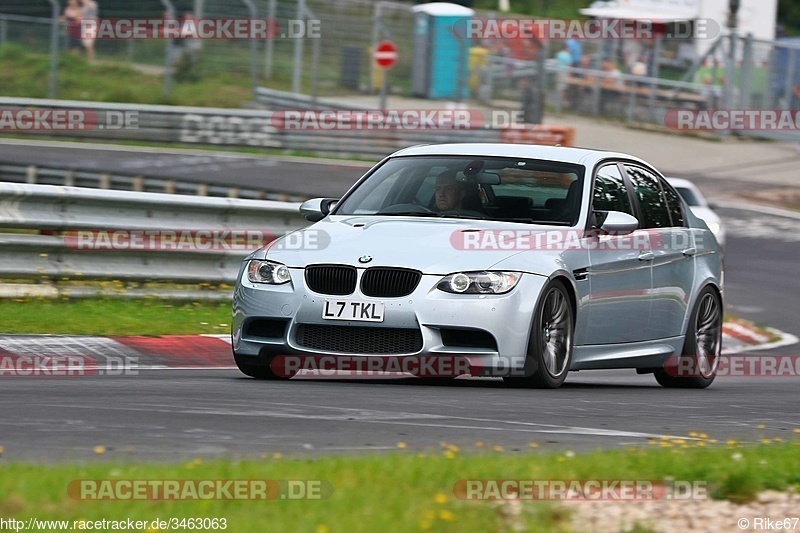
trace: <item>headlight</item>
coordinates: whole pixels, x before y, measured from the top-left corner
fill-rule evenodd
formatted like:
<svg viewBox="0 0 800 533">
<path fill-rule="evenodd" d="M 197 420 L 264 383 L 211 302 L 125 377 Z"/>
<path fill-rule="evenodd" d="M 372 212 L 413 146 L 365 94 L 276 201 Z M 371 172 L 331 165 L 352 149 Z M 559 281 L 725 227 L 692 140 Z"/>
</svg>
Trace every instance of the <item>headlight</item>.
<svg viewBox="0 0 800 533">
<path fill-rule="evenodd" d="M 451 274 L 445 277 L 438 283 L 437 288 L 448 293 L 465 294 L 502 294 L 508 292 L 514 288 L 521 278 L 521 274 L 517 272 L 469 272 L 465 273 L 457 273 Z"/>
<path fill-rule="evenodd" d="M 721 227 L 719 223 L 713 222 L 708 222 L 707 224 L 710 230 L 715 236 L 719 234 Z"/>
<path fill-rule="evenodd" d="M 260 283 L 277 285 L 289 282 L 291 278 L 289 270 L 285 265 L 269 261 L 251 260 L 247 267 L 247 273 L 249 281 L 253 283 Z"/>
</svg>

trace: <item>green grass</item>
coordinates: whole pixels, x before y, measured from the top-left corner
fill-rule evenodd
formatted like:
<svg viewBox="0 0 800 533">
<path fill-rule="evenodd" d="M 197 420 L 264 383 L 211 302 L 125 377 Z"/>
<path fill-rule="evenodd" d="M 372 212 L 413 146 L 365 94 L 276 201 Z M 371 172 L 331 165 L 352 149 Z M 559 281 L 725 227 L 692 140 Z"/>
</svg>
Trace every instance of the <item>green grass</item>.
<svg viewBox="0 0 800 533">
<path fill-rule="evenodd" d="M 249 76 L 228 72 L 215 72 L 204 75 L 200 83 L 181 83 L 174 80 L 170 97 L 163 96 L 163 76 L 143 73 L 123 63 L 106 60 L 101 56 L 96 64 L 90 64 L 82 57 L 64 51 L 60 57 L 58 74 L 57 98 L 70 100 L 199 106 L 238 107 L 252 98 Z M 29 52 L 20 45 L 6 44 L 0 48 L 0 62 L 4 65 L 0 72 L 0 93 L 7 97 L 47 98 L 50 64 L 49 55 Z"/>
<path fill-rule="evenodd" d="M 70 334 L 93 335 L 158 335 L 181 334 L 221 334 L 230 332 L 231 314 L 230 303 L 195 302 L 191 303 L 173 303 L 157 300 L 118 300 L 110 299 L 49 300 L 41 299 L 13 300 L 0 300 L 0 332 L 7 334 Z"/>
<path fill-rule="evenodd" d="M 569 530 L 570 511 L 556 503 L 523 501 L 517 516 L 499 502 L 458 500 L 452 490 L 456 481 L 472 479 L 561 480 L 679 480 L 707 482 L 712 498 L 729 498 L 737 502 L 748 501 L 761 489 L 785 490 L 800 483 L 800 454 L 796 442 L 744 447 L 737 445 L 702 447 L 668 442 L 661 446 L 628 450 L 602 451 L 573 455 L 564 452 L 547 454 L 490 452 L 485 446 L 464 454 L 453 446 L 423 453 L 408 450 L 377 456 L 305 458 L 282 458 L 266 453 L 261 460 L 192 460 L 179 464 L 138 464 L 125 461 L 125 452 L 99 449 L 105 462 L 67 465 L 4 464 L 0 466 L 0 517 L 78 520 L 118 519 L 151 520 L 155 518 L 207 517 L 228 519 L 228 531 L 416 531 L 503 531 L 518 525 L 525 531 Z M 322 500 L 290 501 L 84 501 L 73 499 L 66 493 L 69 482 L 78 479 L 220 479 L 319 480 L 330 489 L 330 494 Z"/>
<path fill-rule="evenodd" d="M 61 50 L 57 75 L 57 98 L 69 100 L 233 108 L 238 108 L 252 99 L 249 49 L 211 43 L 204 49 L 199 69 L 191 71 L 197 76 L 191 81 L 181 79 L 177 71 L 172 80 L 171 94 L 167 97 L 163 93 L 164 81 L 162 75 L 144 72 L 131 66 L 125 56 L 99 53 L 97 63 L 90 63 L 81 55 Z M 0 46 L 0 61 L 3 65 L 0 75 L 0 94 L 10 97 L 48 98 L 50 58 L 48 53 L 31 51 L 22 45 L 11 43 Z M 284 45 L 276 48 L 273 78 L 259 80 L 259 85 L 281 90 L 290 90 L 293 59 L 292 48 Z M 338 63 L 321 60 L 317 68 L 320 95 L 348 94 L 334 80 L 338 80 Z M 164 65 L 163 43 L 158 42 L 137 43 L 137 55 L 133 60 L 139 65 L 160 68 Z M 408 77 L 398 73 L 393 82 L 407 88 Z M 303 91 L 311 93 L 310 76 L 307 70 L 303 80 Z M 306 57 L 305 68 L 311 68 L 311 59 Z"/>
</svg>

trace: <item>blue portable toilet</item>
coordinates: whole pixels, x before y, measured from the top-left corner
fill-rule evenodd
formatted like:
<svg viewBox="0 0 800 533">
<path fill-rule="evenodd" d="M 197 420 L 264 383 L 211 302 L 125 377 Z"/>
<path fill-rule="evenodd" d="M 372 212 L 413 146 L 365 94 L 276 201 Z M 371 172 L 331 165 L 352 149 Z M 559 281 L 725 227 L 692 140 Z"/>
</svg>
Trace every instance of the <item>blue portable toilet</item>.
<svg viewBox="0 0 800 533">
<path fill-rule="evenodd" d="M 800 98 L 793 91 L 794 87 L 800 85 L 800 38 L 782 38 L 775 42 L 774 54 L 771 69 L 771 89 L 773 104 L 777 107 L 784 103 L 789 109 L 795 110 L 800 109 Z"/>
<path fill-rule="evenodd" d="M 464 36 L 467 21 L 475 15 L 473 10 L 456 4 L 441 2 L 413 6 L 414 26 L 411 94 L 417 96 L 436 99 L 464 98 L 468 96 L 469 60 L 470 41 Z"/>
</svg>

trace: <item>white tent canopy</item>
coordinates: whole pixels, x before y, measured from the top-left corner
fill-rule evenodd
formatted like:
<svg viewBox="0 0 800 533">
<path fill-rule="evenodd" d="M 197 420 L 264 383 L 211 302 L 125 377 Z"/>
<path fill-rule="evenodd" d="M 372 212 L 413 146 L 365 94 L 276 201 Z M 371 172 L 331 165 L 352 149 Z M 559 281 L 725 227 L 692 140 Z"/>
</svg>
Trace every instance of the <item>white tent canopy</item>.
<svg viewBox="0 0 800 533">
<path fill-rule="evenodd" d="M 644 20 L 663 23 L 695 20 L 700 17 L 699 9 L 676 8 L 672 9 L 638 6 L 624 5 L 610 5 L 606 6 L 584 8 L 579 11 L 584 15 L 598 18 L 628 20 Z"/>
<path fill-rule="evenodd" d="M 444 2 L 433 2 L 435 3 L 430 3 L 418 5 L 412 7 L 412 12 L 416 13 L 419 12 L 434 16 L 472 16 L 476 13 L 472 9 L 456 4 Z"/>
</svg>

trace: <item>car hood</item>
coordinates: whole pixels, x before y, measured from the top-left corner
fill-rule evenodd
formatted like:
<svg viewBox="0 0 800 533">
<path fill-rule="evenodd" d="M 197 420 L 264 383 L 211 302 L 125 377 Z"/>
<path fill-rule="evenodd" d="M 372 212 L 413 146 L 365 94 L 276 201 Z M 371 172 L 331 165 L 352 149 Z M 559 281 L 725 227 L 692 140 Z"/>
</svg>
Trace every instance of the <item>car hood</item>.
<svg viewBox="0 0 800 533">
<path fill-rule="evenodd" d="M 342 216 L 329 217 L 309 227 L 280 238 L 254 253 L 252 257 L 256 259 L 268 258 L 291 267 L 302 267 L 317 263 L 342 264 L 368 267 L 387 266 L 412 268 L 427 274 L 446 274 L 458 271 L 470 271 L 490 269 L 507 259 L 520 255 L 521 248 L 514 244 L 515 236 L 541 234 L 551 230 L 565 230 L 560 226 L 542 226 L 478 220 L 448 219 L 433 219 L 413 217 Z M 524 253 L 524 261 L 514 260 L 514 270 L 550 276 L 558 252 L 547 250 L 532 250 Z M 372 260 L 361 263 L 360 258 L 366 261 L 367 255 Z"/>
</svg>

